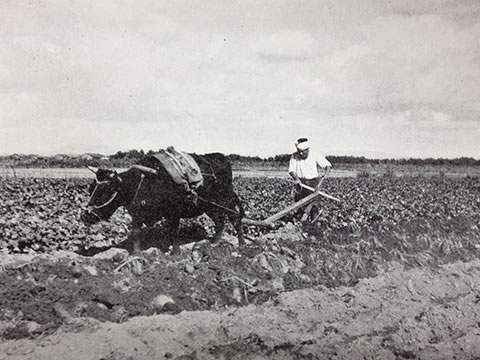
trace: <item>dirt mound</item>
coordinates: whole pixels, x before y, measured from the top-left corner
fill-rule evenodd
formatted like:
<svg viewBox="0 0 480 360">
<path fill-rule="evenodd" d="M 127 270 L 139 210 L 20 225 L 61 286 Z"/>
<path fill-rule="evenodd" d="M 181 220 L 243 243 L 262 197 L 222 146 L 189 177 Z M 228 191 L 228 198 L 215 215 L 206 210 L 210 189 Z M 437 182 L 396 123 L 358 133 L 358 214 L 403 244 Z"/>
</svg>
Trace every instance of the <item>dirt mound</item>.
<svg viewBox="0 0 480 360">
<path fill-rule="evenodd" d="M 74 253 L 60 251 L 39 255 L 4 255 L 2 264 L 0 298 L 0 318 L 16 325 L 4 329 L 1 337 L 9 339 L 35 336 L 54 330 L 72 318 L 90 317 L 103 321 L 122 322 L 132 317 L 160 313 L 178 313 L 185 310 L 220 310 L 228 307 L 263 303 L 285 290 L 294 277 L 302 278 L 301 270 L 305 265 L 295 253 L 287 247 L 282 247 L 275 241 L 260 241 L 244 248 L 238 248 L 233 237 L 213 245 L 207 240 L 182 246 L 182 253 L 176 256 L 166 255 L 155 247 L 131 256 L 125 249 L 113 248 L 90 257 L 81 256 Z"/>
</svg>

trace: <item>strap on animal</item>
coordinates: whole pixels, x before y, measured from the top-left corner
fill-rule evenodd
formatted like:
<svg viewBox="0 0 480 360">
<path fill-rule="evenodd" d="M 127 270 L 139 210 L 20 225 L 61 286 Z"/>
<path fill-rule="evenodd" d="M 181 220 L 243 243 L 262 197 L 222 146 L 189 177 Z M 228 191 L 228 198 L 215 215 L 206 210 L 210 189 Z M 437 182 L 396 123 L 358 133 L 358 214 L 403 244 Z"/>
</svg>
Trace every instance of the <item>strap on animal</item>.
<svg viewBox="0 0 480 360">
<path fill-rule="evenodd" d="M 146 176 L 142 173 L 141 172 L 141 177 L 139 182 L 137 186 L 135 194 L 130 204 L 133 204 L 136 199 L 141 186 L 145 177 Z"/>
<path fill-rule="evenodd" d="M 200 199 L 200 200 L 210 204 L 214 206 L 218 207 L 224 210 L 234 214 L 236 215 L 240 215 L 241 214 L 237 211 L 226 207 L 215 202 L 208 200 L 207 200 L 202 197 L 198 195 L 198 199 Z"/>
<path fill-rule="evenodd" d="M 112 202 L 118 194 L 118 191 L 116 191 L 108 201 L 101 205 L 95 206 L 97 205 L 92 205 L 93 200 L 99 187 L 99 185 L 107 183 L 109 183 L 109 181 L 108 180 L 104 181 L 99 181 L 96 177 L 95 179 L 96 183 L 95 187 L 90 196 L 90 202 L 89 200 L 88 206 L 91 206 L 96 209 L 100 209 L 106 206 Z"/>
<path fill-rule="evenodd" d="M 111 197 L 110 199 L 101 205 L 92 205 L 92 208 L 97 209 L 101 209 L 105 207 L 111 203 L 116 197 L 118 195 L 119 191 L 116 191 Z"/>
</svg>

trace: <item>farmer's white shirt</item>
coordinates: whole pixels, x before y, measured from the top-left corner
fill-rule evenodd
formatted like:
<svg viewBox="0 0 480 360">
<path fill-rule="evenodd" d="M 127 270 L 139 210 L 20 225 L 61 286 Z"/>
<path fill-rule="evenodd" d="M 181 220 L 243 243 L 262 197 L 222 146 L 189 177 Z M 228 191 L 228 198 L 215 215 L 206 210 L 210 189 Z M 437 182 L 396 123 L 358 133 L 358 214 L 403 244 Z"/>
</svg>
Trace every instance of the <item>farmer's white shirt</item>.
<svg viewBox="0 0 480 360">
<path fill-rule="evenodd" d="M 300 159 L 294 154 L 290 159 L 288 172 L 296 172 L 299 178 L 307 179 L 311 179 L 316 178 L 319 176 L 317 168 L 317 165 L 322 168 L 331 167 L 331 163 L 321 154 L 314 152 L 310 151 L 308 157 L 305 159 Z"/>
</svg>

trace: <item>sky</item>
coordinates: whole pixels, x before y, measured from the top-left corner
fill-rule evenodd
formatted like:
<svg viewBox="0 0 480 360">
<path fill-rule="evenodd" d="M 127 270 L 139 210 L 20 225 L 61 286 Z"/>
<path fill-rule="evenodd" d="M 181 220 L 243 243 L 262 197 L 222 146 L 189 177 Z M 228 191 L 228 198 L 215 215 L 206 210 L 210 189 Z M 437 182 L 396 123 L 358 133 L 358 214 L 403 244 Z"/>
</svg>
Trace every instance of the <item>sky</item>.
<svg viewBox="0 0 480 360">
<path fill-rule="evenodd" d="M 172 145 L 181 150 L 198 153 L 217 152 L 266 157 L 293 152 L 297 137 L 309 137 L 312 149 L 327 155 L 349 155 L 385 158 L 416 157 L 451 158 L 465 156 L 480 159 L 480 0 L 362 0 L 199 0 L 100 0 L 1 0 L 0 5 L 0 154 L 114 153 L 131 149 L 155 150 Z"/>
</svg>

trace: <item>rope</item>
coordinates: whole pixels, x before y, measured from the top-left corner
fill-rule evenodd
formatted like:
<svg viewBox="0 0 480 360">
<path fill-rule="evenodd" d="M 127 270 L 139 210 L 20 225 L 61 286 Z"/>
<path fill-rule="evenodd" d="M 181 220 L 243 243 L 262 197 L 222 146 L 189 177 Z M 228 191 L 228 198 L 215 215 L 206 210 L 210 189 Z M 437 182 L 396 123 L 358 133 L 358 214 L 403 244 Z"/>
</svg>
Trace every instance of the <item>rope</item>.
<svg viewBox="0 0 480 360">
<path fill-rule="evenodd" d="M 141 178 L 139 183 L 136 189 L 135 195 L 134 196 L 130 204 L 133 204 L 136 199 L 141 186 L 145 177 L 145 176 L 142 172 L 141 177 Z"/>
<path fill-rule="evenodd" d="M 207 200 L 202 197 L 198 195 L 198 199 L 199 199 L 205 202 L 215 206 L 223 209 L 227 211 L 236 215 L 240 215 L 240 213 L 239 212 L 226 207 L 212 201 Z"/>
<path fill-rule="evenodd" d="M 116 191 L 109 200 L 105 203 L 101 205 L 95 206 L 91 206 L 95 209 L 100 209 L 108 205 L 115 199 L 119 192 L 120 191 Z"/>
</svg>

